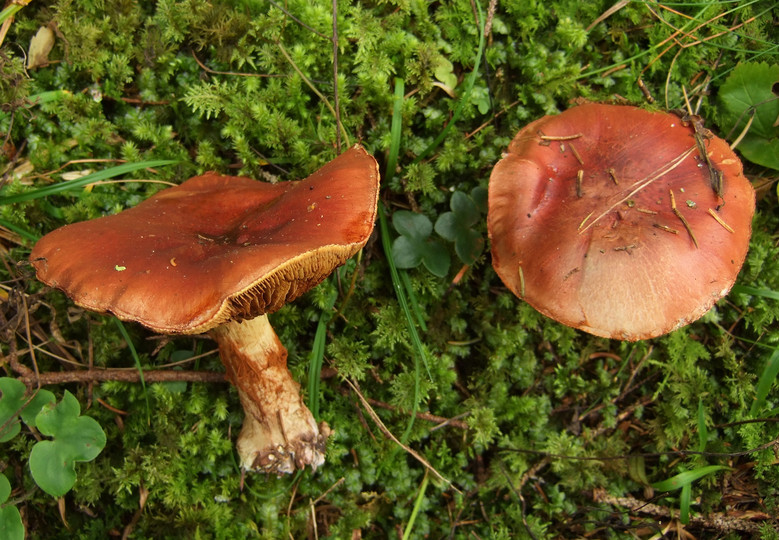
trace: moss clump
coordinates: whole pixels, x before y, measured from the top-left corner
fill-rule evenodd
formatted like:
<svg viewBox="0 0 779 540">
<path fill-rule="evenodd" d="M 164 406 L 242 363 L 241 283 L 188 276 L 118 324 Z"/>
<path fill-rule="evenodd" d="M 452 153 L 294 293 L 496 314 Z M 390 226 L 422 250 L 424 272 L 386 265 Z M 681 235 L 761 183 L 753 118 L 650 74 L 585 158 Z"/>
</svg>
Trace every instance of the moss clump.
<svg viewBox="0 0 779 540">
<path fill-rule="evenodd" d="M 648 484 L 700 466 L 725 464 L 732 468 L 693 483 L 693 512 L 727 512 L 729 508 L 775 515 L 779 477 L 772 448 L 744 454 L 779 437 L 774 382 L 762 410 L 751 414 L 759 380 L 778 345 L 779 262 L 777 200 L 772 191 L 760 198 L 750 252 L 735 291 L 700 321 L 669 336 L 634 345 L 598 339 L 551 322 L 509 294 L 491 269 L 487 249 L 470 267 L 462 268 L 451 241 L 435 236 L 451 253 L 453 264 L 443 279 L 420 267 L 404 273 L 420 343 L 415 341 L 399 305 L 380 236 L 332 279 L 272 317 L 297 379 L 306 387 L 315 328 L 333 294 L 336 312 L 327 324 L 323 375 L 314 389 L 321 416 L 335 429 L 324 468 L 289 478 L 241 477 L 232 448 L 242 419 L 237 394 L 228 385 L 195 383 L 66 385 L 107 432 L 108 446 L 94 462 L 80 466 L 78 483 L 61 505 L 69 527 L 62 524 L 57 502 L 35 489 L 26 467 L 32 433 L 2 444 L 2 466 L 31 537 L 242 538 L 396 536 L 410 526 L 410 537 L 548 538 L 637 534 L 660 519 L 648 512 L 594 502 L 596 492 L 639 499 L 650 497 Z M 333 75 L 333 12 L 329 2 L 59 1 L 47 6 L 32 3 L 19 11 L 0 49 L 2 197 L 28 193 L 79 171 L 109 167 L 121 160 L 174 159 L 178 164 L 138 173 L 123 181 L 0 206 L 3 300 L 2 353 L 31 368 L 26 320 L 40 373 L 98 367 L 132 368 L 135 362 L 113 322 L 78 310 L 58 292 L 42 291 L 24 263 L 32 240 L 60 225 L 133 206 L 163 186 L 145 180 L 177 182 L 210 169 L 269 181 L 303 178 L 352 142 L 361 141 L 383 164 L 398 164 L 383 180 L 382 202 L 389 219 L 399 209 L 423 213 L 432 223 L 451 209 L 451 194 L 486 187 L 491 168 L 520 126 L 542 115 L 563 110 L 576 98 L 644 103 L 640 79 L 661 107 L 683 108 L 685 90 L 705 118 L 717 118 L 713 96 L 735 64 L 755 59 L 777 63 L 770 3 L 683 3 L 670 6 L 633 2 L 602 18 L 612 2 L 506 0 L 488 15 L 487 2 L 363 2 L 337 5 L 337 80 Z M 149 370 L 192 356 L 176 369 L 221 371 L 212 342 L 202 339 L 161 340 L 138 327 L 129 327 L 142 368 Z M 357 384 L 389 431 L 421 455 L 460 491 L 433 477 L 419 497 L 426 469 L 379 430 L 348 382 Z M 55 29 L 49 65 L 25 72 L 22 52 L 42 24 Z M 396 80 L 403 81 L 397 156 L 390 154 Z M 657 505 L 678 509 L 678 492 L 655 493 Z M 697 537 L 723 533 L 694 520 L 685 528 Z M 747 166 L 749 176 L 775 181 L 776 172 Z M 477 63 L 482 26 L 489 17 L 490 30 Z M 486 241 L 483 219 L 468 229 Z M 763 537 L 777 524 L 766 519 Z"/>
</svg>

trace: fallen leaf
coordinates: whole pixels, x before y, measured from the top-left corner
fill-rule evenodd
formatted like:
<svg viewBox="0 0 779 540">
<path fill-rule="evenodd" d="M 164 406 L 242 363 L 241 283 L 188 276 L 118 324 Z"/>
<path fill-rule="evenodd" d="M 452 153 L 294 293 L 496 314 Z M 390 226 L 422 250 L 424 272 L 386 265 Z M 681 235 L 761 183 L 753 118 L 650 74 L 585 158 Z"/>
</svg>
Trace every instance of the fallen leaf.
<svg viewBox="0 0 779 540">
<path fill-rule="evenodd" d="M 54 45 L 54 33 L 48 26 L 42 26 L 31 40 L 28 54 L 27 69 L 31 69 L 48 65 L 48 56 Z"/>
</svg>

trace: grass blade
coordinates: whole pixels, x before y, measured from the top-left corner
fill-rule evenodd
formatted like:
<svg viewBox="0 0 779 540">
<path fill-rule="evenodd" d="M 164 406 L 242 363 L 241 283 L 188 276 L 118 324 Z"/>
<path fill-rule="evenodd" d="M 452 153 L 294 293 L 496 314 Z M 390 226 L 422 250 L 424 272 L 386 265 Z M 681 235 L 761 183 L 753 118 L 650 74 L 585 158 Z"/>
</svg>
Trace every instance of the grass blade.
<svg viewBox="0 0 779 540">
<path fill-rule="evenodd" d="M 7 197 L 0 197 L 0 205 L 13 204 L 13 203 L 24 202 L 60 193 L 69 190 L 77 189 L 96 182 L 142 169 L 157 167 L 178 163 L 176 160 L 152 160 L 143 162 L 131 163 L 127 163 L 92 173 L 83 177 L 76 179 L 62 182 L 27 192 Z"/>
<path fill-rule="evenodd" d="M 395 176 L 395 171 L 397 164 L 400 149 L 402 122 L 402 116 L 404 93 L 404 80 L 400 78 L 395 78 L 395 86 L 393 100 L 393 108 L 391 130 L 391 139 L 389 153 L 387 160 L 384 177 L 386 181 Z M 397 123 L 394 118 L 398 118 Z"/>
<path fill-rule="evenodd" d="M 768 289 L 759 288 L 743 285 L 734 285 L 731 290 L 732 293 L 739 293 L 754 296 L 758 296 L 772 299 L 779 300 L 779 292 Z"/>
<path fill-rule="evenodd" d="M 337 296 L 337 289 L 334 289 L 327 302 L 327 304 L 320 315 L 309 360 L 308 385 L 308 406 L 314 418 L 318 421 L 320 420 L 319 414 L 320 392 L 319 388 L 327 335 L 326 334 L 327 326 L 332 317 L 332 313 Z"/>
<path fill-rule="evenodd" d="M 1 226 L 9 230 L 34 243 L 39 239 L 39 236 L 34 234 L 23 228 L 17 226 L 1 218 L 0 219 L 0 226 Z"/>
<path fill-rule="evenodd" d="M 149 425 L 151 422 L 150 402 L 146 388 L 143 370 L 139 357 L 132 341 L 122 321 L 114 317 L 114 321 L 127 344 L 130 352 L 134 360 L 137 371 L 138 370 L 140 382 L 142 387 L 146 404 L 147 416 L 147 421 Z"/>
<path fill-rule="evenodd" d="M 421 369 L 420 360 L 426 367 L 428 374 L 431 378 L 425 351 L 420 339 L 409 305 L 398 270 L 393 259 L 391 249 L 391 242 L 387 220 L 383 205 L 379 204 L 378 210 L 380 232 L 383 250 L 388 263 L 394 291 L 405 317 L 414 353 L 414 402 L 407 427 L 400 439 L 404 445 L 410 436 L 419 407 Z M 385 173 L 385 181 L 392 178 L 399 153 L 402 122 L 403 93 L 404 83 L 402 79 L 396 78 L 395 83 L 395 95 L 391 127 L 391 153 L 388 157 Z"/>
<path fill-rule="evenodd" d="M 682 524 L 689 524 L 689 514 L 691 498 L 691 484 L 684 484 L 682 488 L 680 496 L 680 515 L 679 519 Z"/>
<path fill-rule="evenodd" d="M 23 8 L 25 4 L 20 2 L 18 3 L 12 3 L 4 8 L 0 13 L 0 23 L 4 23 L 8 19 L 14 16 L 17 12 Z"/>
<path fill-rule="evenodd" d="M 410 306 L 416 318 L 418 324 L 424 333 L 428 330 L 422 314 L 422 311 L 418 303 L 407 271 L 401 270 L 398 271 L 408 296 L 410 302 Z"/>
<path fill-rule="evenodd" d="M 423 501 L 429 480 L 428 469 L 426 471 L 419 489 L 412 512 L 403 534 L 402 540 L 409 540 L 413 526 L 420 509 L 422 501 Z"/>
<path fill-rule="evenodd" d="M 760 412 L 764 407 L 769 393 L 774 382 L 779 374 L 779 348 L 774 350 L 762 372 L 757 386 L 755 399 L 750 410 L 750 416 L 757 417 Z"/>
<path fill-rule="evenodd" d="M 479 44 L 473 69 L 466 80 L 465 85 L 449 121 L 430 145 L 426 148 L 414 159 L 413 163 L 417 163 L 423 160 L 439 146 L 443 141 L 451 128 L 458 120 L 463 108 L 464 104 L 470 100 L 471 92 L 476 80 L 485 47 L 485 19 L 479 2 L 477 0 L 475 3 L 478 12 L 480 24 L 479 35 Z"/>
<path fill-rule="evenodd" d="M 705 451 L 706 446 L 708 438 L 708 431 L 705 422 L 705 413 L 702 398 L 699 398 L 697 421 L 698 434 L 699 442 L 698 447 L 698 451 L 701 452 Z"/>
<path fill-rule="evenodd" d="M 717 471 L 729 469 L 729 467 L 718 465 L 711 465 L 702 467 L 689 471 L 685 471 L 663 481 L 652 484 L 653 488 L 659 491 L 673 491 L 691 483 L 707 475 Z"/>
</svg>

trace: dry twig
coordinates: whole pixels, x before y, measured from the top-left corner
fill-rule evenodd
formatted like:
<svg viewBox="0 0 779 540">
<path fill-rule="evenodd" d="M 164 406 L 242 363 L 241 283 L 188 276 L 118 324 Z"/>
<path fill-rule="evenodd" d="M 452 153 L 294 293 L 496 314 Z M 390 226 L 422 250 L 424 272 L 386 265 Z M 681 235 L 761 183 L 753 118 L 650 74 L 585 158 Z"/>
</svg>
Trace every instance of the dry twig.
<svg viewBox="0 0 779 540">
<path fill-rule="evenodd" d="M 352 389 L 360 400 L 363 406 L 371 418 L 385 436 L 394 442 L 423 465 L 437 478 L 446 484 L 458 493 L 463 494 L 453 483 L 444 477 L 422 456 L 417 452 L 397 439 L 384 424 L 370 404 L 360 391 L 358 385 L 349 379 L 344 380 Z"/>
</svg>

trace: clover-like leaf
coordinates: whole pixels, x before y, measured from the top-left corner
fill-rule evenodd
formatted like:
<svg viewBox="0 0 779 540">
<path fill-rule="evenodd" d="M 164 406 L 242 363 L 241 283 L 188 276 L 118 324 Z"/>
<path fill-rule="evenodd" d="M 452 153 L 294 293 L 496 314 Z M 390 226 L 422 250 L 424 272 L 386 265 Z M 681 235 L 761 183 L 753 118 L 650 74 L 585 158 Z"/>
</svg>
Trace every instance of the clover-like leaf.
<svg viewBox="0 0 779 540">
<path fill-rule="evenodd" d="M 18 434 L 21 429 L 19 421 L 15 416 L 24 404 L 23 396 L 25 389 L 25 385 L 16 379 L 8 378 L 2 378 L 0 381 L 0 442 L 7 442 Z"/>
<path fill-rule="evenodd" d="M 452 196 L 450 203 L 451 211 L 440 215 L 435 225 L 435 230 L 439 235 L 455 244 L 455 251 L 462 262 L 469 265 L 474 263 L 481 254 L 484 248 L 484 240 L 481 234 L 473 229 L 480 219 L 480 210 L 473 198 L 460 191 L 455 191 Z"/>
<path fill-rule="evenodd" d="M 17 415 L 20 415 L 26 424 L 31 425 L 34 421 L 35 417 L 45 404 L 54 401 L 54 395 L 46 390 L 39 390 L 29 402 L 25 395 L 26 386 L 20 381 L 4 376 L 0 381 L 0 442 L 6 442 L 14 437 L 20 432 L 21 428 Z"/>
<path fill-rule="evenodd" d="M 470 196 L 476 205 L 480 213 L 486 214 L 488 210 L 488 191 L 485 187 L 477 186 L 471 192 Z"/>
<path fill-rule="evenodd" d="M 737 148 L 745 158 L 754 163 L 779 170 L 779 96 L 776 92 L 779 84 L 779 64 L 770 65 L 764 62 L 748 62 L 737 65 L 718 92 L 724 111 L 721 121 L 724 129 L 732 130 L 735 137 L 744 129 L 751 115 L 755 114 L 749 129 Z"/>
<path fill-rule="evenodd" d="M 30 453 L 29 464 L 33 479 L 45 492 L 55 497 L 62 496 L 72 488 L 76 479 L 75 462 L 84 462 L 93 460 L 102 450 L 106 443 L 106 435 L 96 420 L 80 415 L 80 403 L 70 392 L 66 391 L 60 404 L 47 404 L 37 416 L 35 422 L 37 427 L 42 434 L 53 437 L 53 440 L 41 441 L 35 444 Z"/>
<path fill-rule="evenodd" d="M 14 506 L 5 504 L 12 491 L 9 480 L 4 475 L 0 474 L 0 537 L 4 540 L 23 540 L 25 533 L 19 510 Z"/>
<path fill-rule="evenodd" d="M 433 229 L 432 223 L 426 216 L 408 211 L 401 210 L 393 213 L 393 226 L 400 235 L 392 244 L 392 255 L 397 268 L 415 268 L 421 263 L 432 273 L 439 277 L 445 276 L 448 271 L 450 263 L 449 253 L 443 245 L 430 237 Z"/>
<path fill-rule="evenodd" d="M 447 59 L 441 56 L 434 71 L 434 75 L 438 81 L 439 81 L 445 86 L 447 93 L 454 97 L 453 93 L 457 83 L 457 78 L 453 71 L 453 64 Z"/>
</svg>

